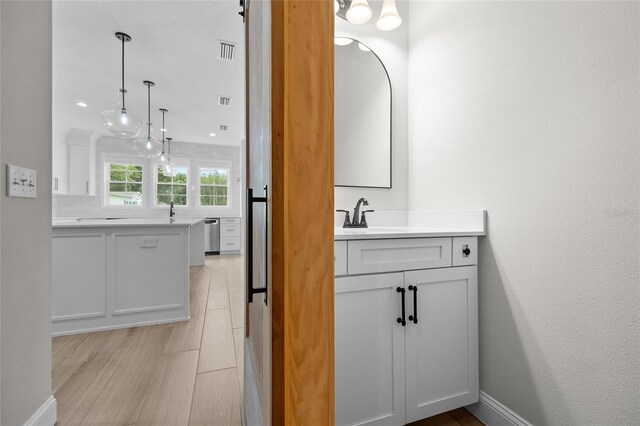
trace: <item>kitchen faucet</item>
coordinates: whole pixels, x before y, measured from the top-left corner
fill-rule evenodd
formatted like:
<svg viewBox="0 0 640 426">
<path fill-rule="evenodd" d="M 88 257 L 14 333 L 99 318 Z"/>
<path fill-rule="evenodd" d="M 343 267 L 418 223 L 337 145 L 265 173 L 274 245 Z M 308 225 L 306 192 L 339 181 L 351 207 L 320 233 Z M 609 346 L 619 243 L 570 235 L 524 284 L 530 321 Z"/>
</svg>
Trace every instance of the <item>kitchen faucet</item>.
<svg viewBox="0 0 640 426">
<path fill-rule="evenodd" d="M 349 216 L 349 211 L 345 210 L 337 210 L 337 212 L 341 212 L 345 213 L 345 218 L 343 228 L 369 228 L 366 220 L 365 214 L 369 212 L 374 212 L 374 210 L 365 210 L 360 213 L 360 207 L 369 205 L 368 201 L 364 198 L 360 198 L 355 206 L 354 210 L 353 221 Z"/>
<path fill-rule="evenodd" d="M 172 200 L 170 203 L 170 210 L 169 212 L 170 218 L 173 218 L 174 214 L 175 216 L 174 208 L 174 204 Z"/>
</svg>

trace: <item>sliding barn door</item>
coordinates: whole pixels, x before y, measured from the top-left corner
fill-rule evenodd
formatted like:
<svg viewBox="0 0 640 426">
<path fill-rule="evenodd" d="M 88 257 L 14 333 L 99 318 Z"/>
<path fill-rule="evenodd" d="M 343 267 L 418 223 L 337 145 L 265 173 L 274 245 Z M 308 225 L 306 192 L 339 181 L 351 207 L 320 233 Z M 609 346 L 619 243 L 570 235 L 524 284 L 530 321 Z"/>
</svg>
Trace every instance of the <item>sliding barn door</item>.
<svg viewBox="0 0 640 426">
<path fill-rule="evenodd" d="M 252 1 L 246 5 L 245 16 L 247 56 L 247 113 L 247 190 L 246 211 L 247 223 L 246 266 L 247 294 L 246 317 L 244 408 L 247 425 L 271 425 L 271 315 L 272 306 L 268 299 L 269 267 L 271 260 L 271 244 L 268 238 L 270 224 L 268 207 L 272 202 L 268 194 L 271 181 L 271 88 L 270 1 Z"/>
<path fill-rule="evenodd" d="M 334 425 L 334 310 L 333 234 L 334 230 L 333 137 L 333 49 L 334 27 L 333 2 L 329 0 L 251 0 L 245 5 L 247 86 L 247 177 L 246 224 L 247 292 L 245 353 L 244 414 L 247 425 Z"/>
</svg>

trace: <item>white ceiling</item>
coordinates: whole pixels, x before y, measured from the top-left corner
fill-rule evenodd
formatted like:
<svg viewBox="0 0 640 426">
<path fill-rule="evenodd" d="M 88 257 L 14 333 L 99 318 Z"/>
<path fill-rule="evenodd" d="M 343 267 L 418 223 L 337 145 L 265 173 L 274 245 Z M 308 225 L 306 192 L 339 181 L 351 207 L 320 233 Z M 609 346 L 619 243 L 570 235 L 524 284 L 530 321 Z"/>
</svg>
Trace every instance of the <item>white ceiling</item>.
<svg viewBox="0 0 640 426">
<path fill-rule="evenodd" d="M 165 1 L 57 1 L 53 2 L 53 117 L 54 137 L 61 138 L 72 128 L 97 130 L 104 129 L 101 112 L 118 106 L 118 90 L 121 84 L 121 43 L 114 36 L 116 31 L 126 32 L 133 40 L 125 45 L 125 83 L 127 108 L 146 122 L 147 112 L 147 95 L 143 80 L 151 80 L 157 84 L 151 90 L 151 117 L 155 137 L 161 138 L 161 107 L 167 108 L 166 121 L 167 135 L 177 141 L 214 144 L 238 145 L 244 136 L 244 33 L 237 0 Z M 231 62 L 218 59 L 219 40 L 236 43 L 235 60 Z M 231 106 L 218 106 L 218 95 L 232 97 Z M 219 130 L 221 123 L 229 125 L 227 133 Z M 87 103 L 87 109 L 76 106 L 78 100 Z M 216 137 L 209 136 L 210 131 L 216 133 Z"/>
</svg>

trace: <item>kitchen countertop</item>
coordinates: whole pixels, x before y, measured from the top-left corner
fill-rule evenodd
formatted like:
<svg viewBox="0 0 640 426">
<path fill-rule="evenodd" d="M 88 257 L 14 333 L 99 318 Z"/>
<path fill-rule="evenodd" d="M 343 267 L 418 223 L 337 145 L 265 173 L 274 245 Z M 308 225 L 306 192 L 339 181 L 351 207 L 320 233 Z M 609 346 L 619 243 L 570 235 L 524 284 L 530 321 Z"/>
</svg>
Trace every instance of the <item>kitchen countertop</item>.
<svg viewBox="0 0 640 426">
<path fill-rule="evenodd" d="M 487 233 L 482 229 L 444 228 L 436 228 L 405 226 L 399 226 L 397 227 L 372 227 L 360 229 L 358 228 L 335 228 L 334 235 L 336 241 L 345 240 L 385 239 L 404 238 L 422 238 L 445 237 L 483 236 Z"/>
<path fill-rule="evenodd" d="M 73 218 L 67 219 L 52 219 L 52 228 L 70 228 L 93 227 L 140 227 L 163 226 L 192 226 L 205 220 L 201 218 L 172 218 L 174 219 L 164 218 L 134 219 L 97 219 L 83 218 L 81 219 Z"/>
</svg>

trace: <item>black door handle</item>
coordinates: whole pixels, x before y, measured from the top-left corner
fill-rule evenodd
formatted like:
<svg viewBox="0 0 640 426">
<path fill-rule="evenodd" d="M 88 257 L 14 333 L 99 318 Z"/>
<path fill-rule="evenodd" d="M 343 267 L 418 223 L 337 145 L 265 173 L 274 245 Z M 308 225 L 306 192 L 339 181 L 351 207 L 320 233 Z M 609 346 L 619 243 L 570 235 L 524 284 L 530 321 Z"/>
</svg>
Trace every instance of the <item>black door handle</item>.
<svg viewBox="0 0 640 426">
<path fill-rule="evenodd" d="M 413 315 L 409 315 L 408 319 L 416 324 L 418 323 L 417 310 L 417 286 L 411 285 L 409 285 L 408 288 L 409 291 L 413 291 Z"/>
<path fill-rule="evenodd" d="M 254 294 L 261 293 L 265 293 L 264 303 L 267 304 L 268 274 L 268 225 L 266 222 L 268 219 L 267 186 L 264 186 L 265 197 L 254 197 L 252 188 L 247 188 L 247 266 L 246 270 L 247 296 L 247 302 L 252 304 Z M 265 203 L 265 267 L 264 286 L 259 288 L 254 288 L 253 277 L 253 205 L 259 202 Z"/>
<path fill-rule="evenodd" d="M 397 322 L 401 324 L 402 326 L 406 326 L 405 313 L 405 289 L 401 287 L 397 287 L 397 292 L 401 293 L 401 317 L 397 317 Z"/>
</svg>

